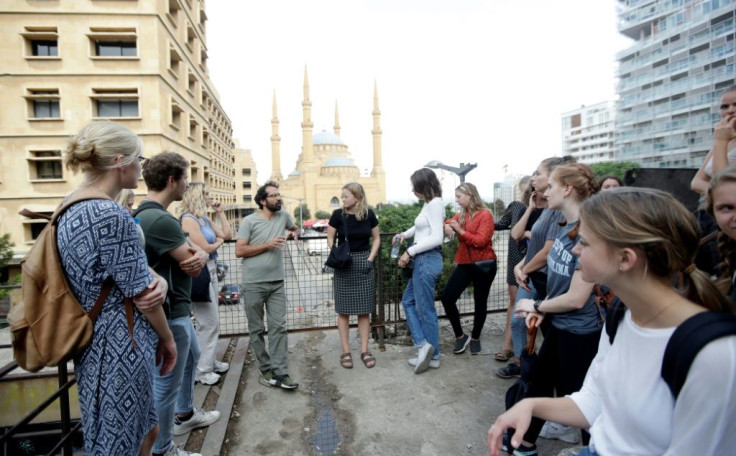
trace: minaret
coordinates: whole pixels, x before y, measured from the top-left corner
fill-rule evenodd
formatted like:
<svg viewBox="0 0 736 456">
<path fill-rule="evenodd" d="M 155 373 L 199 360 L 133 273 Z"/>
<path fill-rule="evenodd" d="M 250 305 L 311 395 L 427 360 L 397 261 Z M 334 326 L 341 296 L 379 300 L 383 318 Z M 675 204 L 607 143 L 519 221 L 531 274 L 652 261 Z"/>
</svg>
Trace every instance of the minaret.
<svg viewBox="0 0 736 456">
<path fill-rule="evenodd" d="M 274 181 L 279 182 L 283 179 L 281 174 L 280 155 L 279 119 L 278 119 L 275 89 L 273 94 L 272 115 L 271 123 L 272 125 L 271 145 L 272 149 L 272 171 L 270 179 Z"/>
<path fill-rule="evenodd" d="M 304 90 L 304 98 L 302 103 L 303 111 L 303 120 L 301 124 L 303 131 L 302 163 L 307 165 L 311 165 L 314 159 L 313 156 L 313 124 L 311 120 L 311 102 L 309 98 L 309 86 L 307 70 L 305 65 L 303 92 Z"/>
<path fill-rule="evenodd" d="M 372 114 L 373 116 L 373 127 L 372 131 L 373 139 L 373 167 L 371 175 L 376 182 L 377 186 L 377 199 L 374 204 L 386 203 L 387 201 L 385 190 L 386 186 L 385 172 L 382 165 L 382 146 L 381 142 L 382 132 L 380 125 L 380 114 L 378 98 L 377 82 L 374 80 L 374 105 Z"/>
<path fill-rule="evenodd" d="M 372 131 L 373 139 L 373 175 L 379 170 L 383 173 L 382 162 L 382 148 L 381 141 L 382 131 L 380 125 L 380 115 L 377 86 L 377 82 L 374 81 L 374 105 L 372 114 L 373 116 L 373 127 Z"/>
<path fill-rule="evenodd" d="M 339 117 L 338 104 L 336 99 L 335 104 L 335 123 L 333 129 L 334 127 L 334 134 L 339 137 L 340 135 L 340 128 Z"/>
</svg>

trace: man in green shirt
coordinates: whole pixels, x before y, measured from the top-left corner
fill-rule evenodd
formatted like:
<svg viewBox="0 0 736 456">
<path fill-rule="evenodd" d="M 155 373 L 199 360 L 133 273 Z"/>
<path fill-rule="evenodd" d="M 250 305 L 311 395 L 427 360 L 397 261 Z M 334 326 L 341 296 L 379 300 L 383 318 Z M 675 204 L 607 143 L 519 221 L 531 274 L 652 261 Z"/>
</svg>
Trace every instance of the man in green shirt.
<svg viewBox="0 0 736 456">
<path fill-rule="evenodd" d="M 208 255 L 200 248 L 189 242 L 177 219 L 166 210 L 173 201 L 180 201 L 188 187 L 187 162 L 181 155 L 171 152 L 163 152 L 146 161 L 143 167 L 143 174 L 148 190 L 146 197 L 134 214 L 139 219 L 145 238 L 148 264 L 169 283 L 169 290 L 164 308 L 177 348 L 177 358 L 175 368 L 167 375 L 154 377 L 154 402 L 159 421 L 159 433 L 153 448 L 153 454 L 171 456 L 195 455 L 177 448 L 173 441 L 173 435 L 181 435 L 193 429 L 210 425 L 219 419 L 220 415 L 218 411 L 205 412 L 193 406 L 193 397 L 195 373 L 200 351 L 195 331 L 191 321 L 191 278 L 198 276 L 208 259 Z"/>
<path fill-rule="evenodd" d="M 282 211 L 282 198 L 278 191 L 278 184 L 274 182 L 267 182 L 256 191 L 255 200 L 259 208 L 256 212 L 244 218 L 240 226 L 236 246 L 236 257 L 243 258 L 242 267 L 242 284 L 244 303 L 252 346 L 257 357 L 262 375 L 271 385 L 290 390 L 296 389 L 299 384 L 292 381 L 288 374 L 286 315 L 286 298 L 284 280 L 283 248 L 287 238 L 298 238 L 299 230 L 288 213 Z M 264 336 L 264 307 L 268 323 L 268 338 L 269 346 L 267 351 Z M 289 237 L 285 236 L 285 230 L 290 230 Z"/>
</svg>

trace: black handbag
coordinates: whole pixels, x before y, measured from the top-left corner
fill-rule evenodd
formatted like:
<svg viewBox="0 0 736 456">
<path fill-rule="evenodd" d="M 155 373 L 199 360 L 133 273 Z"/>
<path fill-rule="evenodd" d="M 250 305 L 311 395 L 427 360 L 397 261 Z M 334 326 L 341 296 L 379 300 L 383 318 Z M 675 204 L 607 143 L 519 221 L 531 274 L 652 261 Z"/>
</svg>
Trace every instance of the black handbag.
<svg viewBox="0 0 736 456">
<path fill-rule="evenodd" d="M 212 278 L 206 263 L 197 277 L 192 278 L 192 283 L 190 297 L 191 302 L 211 302 L 210 289 L 210 285 Z M 179 217 L 180 226 L 182 223 L 183 215 Z"/>
<path fill-rule="evenodd" d="M 472 252 L 469 246 L 468 248 L 468 254 L 469 258 L 473 263 L 482 273 L 487 274 L 491 271 L 491 269 L 496 267 L 496 259 L 491 259 L 485 260 L 473 261 L 472 256 Z"/>
<path fill-rule="evenodd" d="M 191 297 L 191 301 L 196 302 L 211 302 L 210 289 L 211 277 L 208 266 L 205 264 L 200 273 L 197 277 L 192 278 Z"/>
<path fill-rule="evenodd" d="M 350 255 L 350 249 L 348 240 L 347 219 L 343 214 L 343 225 L 345 233 L 345 242 L 337 246 L 338 247 L 333 246 L 325 263 L 325 265 L 334 269 L 344 269 L 349 267 L 352 263 L 352 258 Z"/>
</svg>

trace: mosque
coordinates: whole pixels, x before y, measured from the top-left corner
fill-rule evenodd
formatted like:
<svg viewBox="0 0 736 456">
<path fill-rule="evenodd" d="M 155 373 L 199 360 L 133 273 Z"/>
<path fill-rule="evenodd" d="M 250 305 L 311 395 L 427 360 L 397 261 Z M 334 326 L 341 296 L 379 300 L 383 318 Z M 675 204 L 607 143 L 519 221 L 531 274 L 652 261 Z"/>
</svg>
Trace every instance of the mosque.
<svg viewBox="0 0 736 456">
<path fill-rule="evenodd" d="M 386 193 L 385 174 L 382 163 L 380 116 L 377 85 L 374 85 L 373 115 L 373 167 L 370 175 L 361 176 L 359 169 L 354 162 L 347 146 L 340 137 L 339 114 L 336 103 L 334 132 L 322 131 L 314 134 L 311 113 L 312 104 L 309 95 L 309 85 L 307 72 L 305 68 L 303 91 L 302 151 L 297 160 L 294 170 L 284 179 L 281 173 L 279 125 L 275 93 L 273 101 L 272 133 L 271 137 L 272 153 L 272 170 L 270 179 L 280 183 L 280 194 L 285 195 L 284 206 L 291 213 L 302 202 L 307 205 L 313 217 L 318 210 L 331 212 L 341 206 L 340 196 L 342 187 L 348 182 L 358 182 L 364 187 L 368 203 L 373 207 L 380 203 L 386 203 Z"/>
</svg>

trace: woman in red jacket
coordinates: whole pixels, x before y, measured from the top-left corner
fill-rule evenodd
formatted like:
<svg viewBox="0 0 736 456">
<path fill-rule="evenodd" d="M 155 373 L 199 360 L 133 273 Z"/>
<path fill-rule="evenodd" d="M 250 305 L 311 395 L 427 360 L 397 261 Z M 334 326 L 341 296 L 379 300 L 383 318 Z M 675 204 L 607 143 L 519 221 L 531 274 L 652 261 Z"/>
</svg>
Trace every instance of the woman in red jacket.
<svg viewBox="0 0 736 456">
<path fill-rule="evenodd" d="M 456 266 L 448 281 L 442 296 L 442 303 L 456 337 L 454 349 L 455 354 L 463 353 L 470 344 L 470 354 L 475 355 L 481 352 L 480 336 L 487 314 L 487 303 L 489 292 L 497 271 L 496 256 L 492 246 L 492 238 L 494 230 L 494 222 L 492 214 L 482 201 L 475 186 L 470 183 L 463 183 L 455 189 L 456 202 L 460 205 L 461 211 L 445 223 L 445 232 L 447 236 L 457 235 L 459 242 L 455 257 Z M 456 303 L 461 294 L 471 282 L 473 286 L 475 307 L 473 328 L 470 337 L 464 333 L 460 321 L 460 316 Z"/>
</svg>

